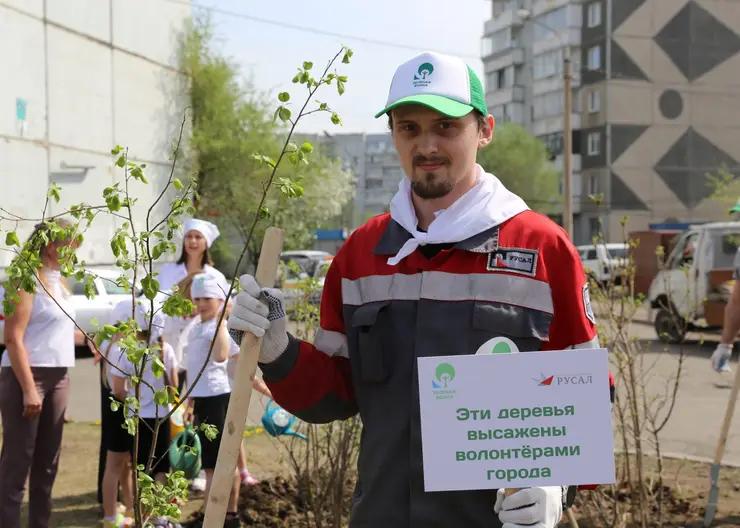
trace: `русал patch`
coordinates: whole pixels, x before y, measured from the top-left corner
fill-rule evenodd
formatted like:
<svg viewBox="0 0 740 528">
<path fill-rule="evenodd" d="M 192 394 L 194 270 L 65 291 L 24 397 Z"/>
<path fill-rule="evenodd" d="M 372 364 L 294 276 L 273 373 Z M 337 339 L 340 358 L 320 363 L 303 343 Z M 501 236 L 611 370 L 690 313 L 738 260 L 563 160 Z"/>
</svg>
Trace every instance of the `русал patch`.
<svg viewBox="0 0 740 528">
<path fill-rule="evenodd" d="M 582 294 L 585 314 L 588 319 L 595 325 L 595 318 L 592 307 L 589 291 L 589 286 L 587 282 L 582 289 Z"/>
<path fill-rule="evenodd" d="M 536 273 L 538 254 L 538 250 L 517 248 L 498 248 L 488 254 L 487 270 L 492 271 L 501 271 L 521 274 L 534 277 Z"/>
</svg>

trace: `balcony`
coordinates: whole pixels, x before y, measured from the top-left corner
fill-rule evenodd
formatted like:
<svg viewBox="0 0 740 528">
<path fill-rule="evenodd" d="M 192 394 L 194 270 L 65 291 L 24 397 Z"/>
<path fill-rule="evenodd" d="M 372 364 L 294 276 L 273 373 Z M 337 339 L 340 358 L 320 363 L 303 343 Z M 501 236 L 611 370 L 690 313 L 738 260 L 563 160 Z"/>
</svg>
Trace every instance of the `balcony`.
<svg viewBox="0 0 740 528">
<path fill-rule="evenodd" d="M 524 103 L 526 98 L 525 89 L 523 85 L 513 85 L 513 86 L 489 92 L 486 95 L 486 102 L 488 107 L 490 108 L 505 104 L 516 103 Z"/>
<path fill-rule="evenodd" d="M 562 131 L 564 129 L 563 122 L 563 115 L 553 117 L 539 118 L 534 121 L 532 125 L 532 133 L 537 136 L 540 136 Z M 581 117 L 580 113 L 571 113 L 571 129 L 576 130 L 581 128 Z"/>
</svg>

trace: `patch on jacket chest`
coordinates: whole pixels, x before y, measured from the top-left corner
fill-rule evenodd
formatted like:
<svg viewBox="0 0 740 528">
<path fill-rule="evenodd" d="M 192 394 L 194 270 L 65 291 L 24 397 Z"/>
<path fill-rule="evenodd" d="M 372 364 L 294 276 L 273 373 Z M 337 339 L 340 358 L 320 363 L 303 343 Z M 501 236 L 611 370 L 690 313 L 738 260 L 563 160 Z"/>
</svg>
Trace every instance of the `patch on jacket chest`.
<svg viewBox="0 0 740 528">
<path fill-rule="evenodd" d="M 498 248 L 488 254 L 487 270 L 492 271 L 501 271 L 520 274 L 533 277 L 536 275 L 537 262 L 538 256 L 538 250 L 518 248 Z"/>
</svg>

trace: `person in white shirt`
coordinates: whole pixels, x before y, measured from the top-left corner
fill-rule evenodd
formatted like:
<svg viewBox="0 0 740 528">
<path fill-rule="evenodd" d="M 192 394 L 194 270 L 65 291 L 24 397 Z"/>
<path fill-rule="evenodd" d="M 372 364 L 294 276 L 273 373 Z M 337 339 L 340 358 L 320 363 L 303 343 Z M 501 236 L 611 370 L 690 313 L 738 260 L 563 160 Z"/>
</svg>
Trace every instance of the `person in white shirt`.
<svg viewBox="0 0 740 528">
<path fill-rule="evenodd" d="M 103 527 L 127 526 L 133 524 L 133 489 L 131 459 L 133 444 L 133 438 L 124 427 L 124 414 L 121 408 L 126 395 L 116 394 L 114 390 L 116 369 L 121 368 L 121 363 L 126 355 L 116 344 L 122 336 L 116 333 L 110 341 L 106 340 L 101 343 L 100 350 L 105 359 L 101 361 L 101 380 L 109 395 L 101 414 L 102 436 L 105 440 L 106 457 L 102 483 Z M 118 303 L 112 310 L 110 324 L 116 326 L 131 319 L 133 314 L 133 303 L 131 298 Z M 124 512 L 119 511 L 117 499 L 120 485 L 123 497 Z M 111 406 L 111 397 L 120 404 L 119 408 L 114 411 Z"/>
<path fill-rule="evenodd" d="M 166 292 L 171 291 L 173 287 L 191 274 L 200 273 L 213 274 L 227 284 L 225 277 L 220 271 L 213 267 L 214 263 L 210 253 L 210 249 L 213 243 L 220 235 L 219 229 L 216 225 L 201 219 L 190 219 L 184 222 L 183 229 L 184 233 L 183 244 L 180 256 L 177 261 L 166 264 L 159 269 L 157 278 L 160 292 Z"/>
<path fill-rule="evenodd" d="M 190 328 L 197 318 L 197 309 L 194 308 L 191 314 L 180 316 L 164 316 L 164 327 L 162 336 L 165 342 L 170 344 L 174 351 L 178 366 L 178 394 L 182 394 L 185 384 L 187 376 L 185 351 L 187 335 Z M 185 299 L 192 301 L 190 289 L 193 277 L 198 273 L 188 274 L 186 278 L 177 283 L 178 292 Z M 166 298 L 161 296 L 159 298 L 163 300 Z"/>
<path fill-rule="evenodd" d="M 154 306 L 154 316 L 150 317 L 151 306 L 149 302 L 144 301 L 136 305 L 135 320 L 141 331 L 137 336 L 140 342 L 148 347 L 159 347 L 155 353 L 164 366 L 163 376 L 156 377 L 152 368 L 153 360 L 148 358 L 145 365 L 140 386 L 139 403 L 139 436 L 137 448 L 136 464 L 151 468 L 147 473 L 160 483 L 166 483 L 166 475 L 170 470 L 168 452 L 170 441 L 170 419 L 163 420 L 173 406 L 157 404 L 154 399 L 154 392 L 164 389 L 172 393 L 177 385 L 178 367 L 173 348 L 163 341 L 161 334 L 164 326 L 164 317 L 158 306 Z M 130 360 L 127 354 L 123 353 L 120 357 L 117 369 L 111 371 L 113 392 L 116 398 L 123 401 L 128 397 L 135 397 L 136 393 L 130 378 L 136 374 L 137 368 Z M 126 409 L 126 414 L 129 418 L 134 415 L 133 409 Z M 163 519 L 154 519 L 154 524 L 158 526 L 162 524 Z"/>
<path fill-rule="evenodd" d="M 209 440 L 201 430 L 199 434 L 201 442 L 201 462 L 206 474 L 206 484 L 204 504 L 207 502 L 214 471 L 232 389 L 228 371 L 229 358 L 239 353 L 239 348 L 229 335 L 226 328 L 226 318 L 218 325 L 219 314 L 225 300 L 225 293 L 218 278 L 210 274 L 202 273 L 194 278 L 191 287 L 191 295 L 198 312 L 199 320 L 188 333 L 186 346 L 188 383 L 192 388 L 186 403 L 185 420 L 198 424 L 205 423 L 216 427 L 219 433 L 214 440 Z M 235 471 L 231 497 L 228 506 L 225 527 L 240 526 L 237 510 L 239 479 Z M 197 513 L 189 523 L 184 523 L 183 526 L 202 527 L 204 516 L 202 511 Z M 213 348 L 209 359 L 208 355 L 213 341 Z"/>
<path fill-rule="evenodd" d="M 24 249 L 38 250 L 42 266 L 37 271 L 36 294 L 30 294 L 18 288 L 19 300 L 16 304 L 14 313 L 6 318 L 4 330 L 5 353 L 0 364 L 0 412 L 3 428 L 3 441 L 0 453 L 0 525 L 4 528 L 21 528 L 21 504 L 24 497 L 27 478 L 29 481 L 29 508 L 28 527 L 33 528 L 47 528 L 51 513 L 51 494 L 58 468 L 69 387 L 68 369 L 75 366 L 75 345 L 84 343 L 84 335 L 75 328 L 73 307 L 68 299 L 69 293 L 60 272 L 60 248 L 71 246 L 76 249 L 78 242 L 71 240 L 53 239 L 49 221 L 37 225 L 24 245 Z M 61 219 L 52 221 L 58 226 L 67 229 L 71 223 Z"/>
</svg>

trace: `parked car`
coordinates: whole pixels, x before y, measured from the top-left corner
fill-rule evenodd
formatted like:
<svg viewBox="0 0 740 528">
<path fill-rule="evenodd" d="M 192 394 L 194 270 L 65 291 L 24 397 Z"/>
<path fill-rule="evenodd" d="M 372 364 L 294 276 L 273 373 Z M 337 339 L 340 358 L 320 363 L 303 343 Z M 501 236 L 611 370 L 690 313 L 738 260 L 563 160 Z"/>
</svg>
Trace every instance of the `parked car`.
<svg viewBox="0 0 740 528">
<path fill-rule="evenodd" d="M 281 254 L 282 270 L 281 275 L 276 286 L 283 291 L 286 310 L 290 311 L 294 309 L 298 298 L 298 289 L 302 282 L 310 278 L 317 279 L 317 286 L 309 295 L 309 302 L 319 304 L 321 299 L 325 277 L 333 257 L 329 252 L 307 250 L 305 251 L 289 251 Z M 296 272 L 288 263 L 295 262 L 300 271 Z"/>
<path fill-rule="evenodd" d="M 586 274 L 595 280 L 600 284 L 604 285 L 613 281 L 615 285 L 620 285 L 622 281 L 621 272 L 626 268 L 629 257 L 629 245 L 625 243 L 600 243 L 596 244 L 577 246 L 577 250 L 582 261 Z"/>
<path fill-rule="evenodd" d="M 131 298 L 131 290 L 127 291 L 116 283 L 120 275 L 119 271 L 102 269 L 91 269 L 86 272 L 93 276 L 93 283 L 95 290 L 95 296 L 89 299 L 85 296 L 84 289 L 85 282 L 79 282 L 73 277 L 66 278 L 71 294 L 71 302 L 75 310 L 75 321 L 85 332 L 90 333 L 95 330 L 94 321 L 101 325 L 108 323 L 110 314 L 114 306 L 124 300 Z M 4 314 L 0 309 L 0 344 L 4 344 Z M 136 297 L 140 296 L 142 292 L 141 288 L 137 288 Z M 0 287 L 0 299 L 5 294 Z M 3 282 L 7 277 L 2 277 Z M 132 284 L 129 280 L 129 288 Z"/>
</svg>

